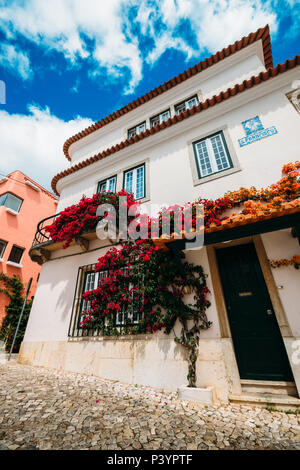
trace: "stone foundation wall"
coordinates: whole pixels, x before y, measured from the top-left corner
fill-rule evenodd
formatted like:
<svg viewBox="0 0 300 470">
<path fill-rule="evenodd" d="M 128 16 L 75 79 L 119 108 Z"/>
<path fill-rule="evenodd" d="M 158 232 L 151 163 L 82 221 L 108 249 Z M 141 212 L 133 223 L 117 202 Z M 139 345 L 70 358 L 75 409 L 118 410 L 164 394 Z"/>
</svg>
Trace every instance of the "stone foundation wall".
<svg viewBox="0 0 300 470">
<path fill-rule="evenodd" d="M 66 341 L 40 342 L 23 342 L 19 354 L 20 363 L 94 375 L 107 379 L 116 380 L 126 383 L 145 385 L 172 391 L 183 385 L 187 384 L 187 366 L 186 353 L 183 347 L 175 343 L 173 338 L 160 335 L 140 335 L 132 337 L 73 339 Z M 229 393 L 238 393 L 240 385 L 236 379 L 235 360 L 230 339 L 201 339 L 199 347 L 199 358 L 197 362 L 197 387 L 214 387 L 214 395 L 218 401 L 227 402 Z"/>
</svg>

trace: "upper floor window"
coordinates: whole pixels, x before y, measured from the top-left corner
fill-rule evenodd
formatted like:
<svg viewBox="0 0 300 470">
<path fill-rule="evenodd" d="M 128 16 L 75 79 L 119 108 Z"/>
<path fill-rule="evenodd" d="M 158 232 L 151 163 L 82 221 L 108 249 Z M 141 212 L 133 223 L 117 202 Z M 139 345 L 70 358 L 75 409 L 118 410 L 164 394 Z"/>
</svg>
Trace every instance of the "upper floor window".
<svg viewBox="0 0 300 470">
<path fill-rule="evenodd" d="M 150 119 L 150 126 L 151 128 L 157 125 L 158 124 L 160 124 L 165 121 L 169 119 L 170 117 L 170 110 L 167 110 L 155 116 Z"/>
<path fill-rule="evenodd" d="M 198 141 L 193 144 L 199 179 L 210 175 L 216 173 L 232 168 L 232 161 L 230 157 L 229 152 L 225 140 L 224 135 L 222 131 L 219 132 Z"/>
<path fill-rule="evenodd" d="M 146 129 L 146 122 L 144 122 L 128 130 L 128 138 L 134 137 L 135 136 L 145 131 Z"/>
<path fill-rule="evenodd" d="M 11 193 L 7 192 L 9 193 L 2 194 L 0 197 L 0 206 L 5 206 L 15 212 L 19 212 L 21 205 L 23 201 L 19 198 Z"/>
<path fill-rule="evenodd" d="M 10 253 L 8 258 L 8 262 L 17 263 L 15 264 L 20 264 L 24 251 L 24 249 L 19 247 L 15 245 L 13 245 L 13 246 Z"/>
<path fill-rule="evenodd" d="M 145 164 L 144 164 L 137 167 L 124 172 L 124 182 L 123 186 L 126 191 L 133 193 L 136 199 L 140 199 L 145 197 Z"/>
<path fill-rule="evenodd" d="M 0 240 L 0 259 L 2 259 L 7 245 L 7 242 L 3 240 Z"/>
<path fill-rule="evenodd" d="M 177 115 L 187 110 L 187 109 L 191 109 L 194 106 L 198 105 L 199 103 L 198 97 L 196 95 L 176 105 L 175 106 L 175 112 Z"/>
<path fill-rule="evenodd" d="M 116 176 L 113 176 L 113 177 L 105 179 L 105 180 L 99 182 L 97 188 L 97 192 L 115 192 L 116 190 Z"/>
</svg>

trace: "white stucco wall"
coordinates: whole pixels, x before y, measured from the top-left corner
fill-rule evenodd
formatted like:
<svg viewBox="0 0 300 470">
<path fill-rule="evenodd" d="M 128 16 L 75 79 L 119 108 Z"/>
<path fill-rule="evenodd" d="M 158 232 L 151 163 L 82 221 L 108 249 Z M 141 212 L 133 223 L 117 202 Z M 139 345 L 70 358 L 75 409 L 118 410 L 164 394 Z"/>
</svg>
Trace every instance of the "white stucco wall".
<svg viewBox="0 0 300 470">
<path fill-rule="evenodd" d="M 82 266 L 95 263 L 99 257 L 103 256 L 109 248 L 100 248 L 95 251 L 86 253 L 82 253 L 78 247 L 74 246 L 64 250 L 60 250 L 54 253 L 52 260 L 44 264 L 40 275 L 38 287 L 35 297 L 25 335 L 24 341 L 57 341 L 66 340 L 68 336 L 68 330 L 70 322 L 75 291 L 78 268 Z M 209 298 L 212 304 L 209 310 L 209 319 L 213 324 L 211 328 L 202 333 L 203 338 L 219 338 L 220 334 L 215 303 L 213 295 Z M 205 272 L 209 274 L 209 267 L 205 248 L 198 251 L 192 251 L 188 252 L 186 257 L 189 262 L 202 265 Z M 93 250 L 104 243 L 97 240 L 90 242 L 90 249 Z M 209 289 L 213 292 L 213 289 L 210 276 L 207 281 Z M 60 257 L 72 253 L 78 255 L 67 257 Z M 192 300 L 192 296 L 187 296 L 186 300 Z"/>
<path fill-rule="evenodd" d="M 283 266 L 279 268 L 272 269 L 272 273 L 277 287 L 279 295 L 287 317 L 292 334 L 295 337 L 300 337 L 300 271 L 295 269 L 293 266 Z M 287 259 L 291 259 L 293 255 L 300 253 L 300 248 L 298 239 L 291 236 L 291 229 L 284 230 L 263 234 L 262 238 L 268 259 L 272 260 Z"/>
<path fill-rule="evenodd" d="M 174 342 L 173 334 L 165 335 L 162 331 L 152 335 L 140 335 L 127 338 L 97 338 L 86 341 L 75 339 L 68 340 L 68 332 L 72 311 L 78 268 L 95 262 L 108 248 L 99 248 L 97 251 L 61 258 L 66 252 L 60 250 L 53 255 L 57 258 L 44 264 L 41 273 L 37 290 L 19 357 L 19 362 L 91 374 L 110 379 L 153 386 L 161 389 L 174 390 L 187 383 L 187 358 L 185 349 Z M 215 398 L 224 402 L 228 401 L 228 395 L 231 391 L 227 374 L 227 367 L 236 367 L 231 340 L 221 338 L 214 298 L 212 294 L 209 298 L 211 305 L 207 312 L 212 325 L 209 329 L 202 331 L 197 364 L 197 383 L 199 387 L 214 387 Z M 205 248 L 198 251 L 189 251 L 186 256 L 187 260 L 202 265 L 205 272 L 209 275 L 209 267 Z M 74 246 L 68 249 L 68 254 L 78 253 L 78 247 Z M 214 294 L 210 274 L 207 280 L 207 285 Z M 102 243 L 98 241 L 91 242 L 90 248 L 94 249 Z M 186 301 L 192 300 L 192 296 L 186 296 Z"/>
<path fill-rule="evenodd" d="M 215 116 L 215 109 L 209 110 L 194 116 L 137 144 L 133 145 L 127 153 L 120 151 L 78 172 L 71 184 L 63 187 L 58 207 L 58 211 L 72 204 L 77 203 L 83 194 L 90 196 L 96 192 L 97 182 L 114 174 L 119 173 L 118 185 L 122 185 L 122 169 L 126 168 L 149 159 L 150 185 L 149 189 L 151 204 L 163 204 L 183 203 L 196 200 L 200 197 L 207 198 L 216 198 L 223 195 L 226 191 L 237 189 L 242 186 L 249 187 L 253 185 L 259 187 L 266 186 L 280 180 L 282 165 L 290 161 L 294 161 L 299 158 L 299 145 L 298 138 L 300 130 L 300 119 L 296 111 L 284 94 L 286 88 L 282 88 L 228 112 Z M 227 128 L 230 140 L 237 157 L 241 171 L 195 186 L 192 179 L 192 170 L 189 158 L 188 142 L 193 141 L 210 134 L 223 127 Z M 259 116 L 265 128 L 272 126 L 277 128 L 278 133 L 274 135 L 242 147 L 239 146 L 238 139 L 245 136 L 241 122 L 257 115 Z M 63 180 L 63 186 L 68 179 L 68 177 Z M 221 103 L 218 109 L 223 110 Z"/>
</svg>

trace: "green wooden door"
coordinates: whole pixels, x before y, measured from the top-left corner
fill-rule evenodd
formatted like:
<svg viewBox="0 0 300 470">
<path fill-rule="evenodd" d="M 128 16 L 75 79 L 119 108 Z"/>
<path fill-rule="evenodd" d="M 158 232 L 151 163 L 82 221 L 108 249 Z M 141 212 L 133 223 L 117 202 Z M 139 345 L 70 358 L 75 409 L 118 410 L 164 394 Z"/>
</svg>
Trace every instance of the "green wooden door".
<svg viewBox="0 0 300 470">
<path fill-rule="evenodd" d="M 241 379 L 284 381 L 294 381 L 285 348 L 270 298 L 261 269 L 254 245 L 251 243 L 243 245 L 220 249 L 216 251 L 219 268 L 234 346 Z"/>
</svg>

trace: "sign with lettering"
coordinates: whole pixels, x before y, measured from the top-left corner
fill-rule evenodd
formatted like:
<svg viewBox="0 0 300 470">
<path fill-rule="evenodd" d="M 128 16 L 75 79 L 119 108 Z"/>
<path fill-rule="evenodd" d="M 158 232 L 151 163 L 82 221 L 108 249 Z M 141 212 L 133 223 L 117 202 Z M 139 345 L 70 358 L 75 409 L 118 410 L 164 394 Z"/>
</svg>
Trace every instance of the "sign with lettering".
<svg viewBox="0 0 300 470">
<path fill-rule="evenodd" d="M 238 140 L 239 144 L 241 147 L 270 136 L 275 134 L 278 132 L 275 126 L 272 126 L 268 128 L 264 128 L 258 116 L 255 117 L 242 122 L 246 135 L 247 136 Z"/>
</svg>

